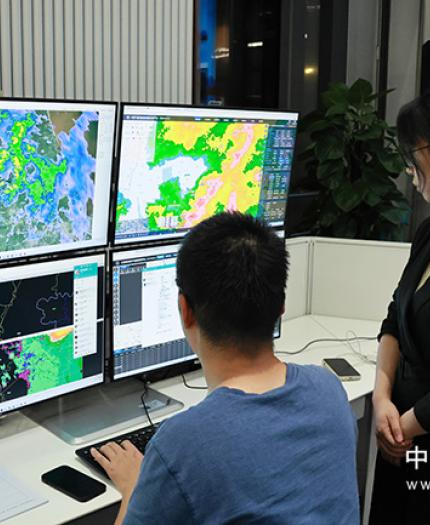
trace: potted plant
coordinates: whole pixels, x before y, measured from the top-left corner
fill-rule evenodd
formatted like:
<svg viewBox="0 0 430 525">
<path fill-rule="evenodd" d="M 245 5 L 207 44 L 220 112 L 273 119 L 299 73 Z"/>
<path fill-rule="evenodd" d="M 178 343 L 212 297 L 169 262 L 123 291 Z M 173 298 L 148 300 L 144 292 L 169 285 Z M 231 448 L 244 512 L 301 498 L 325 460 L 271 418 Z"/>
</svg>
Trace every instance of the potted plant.
<svg viewBox="0 0 430 525">
<path fill-rule="evenodd" d="M 298 158 L 304 162 L 308 174 L 320 192 L 311 211 L 305 219 L 307 226 L 313 234 L 338 237 L 386 240 L 402 240 L 404 227 L 410 215 L 410 208 L 405 197 L 398 189 L 394 181 L 405 168 L 396 140 L 395 128 L 391 127 L 376 114 L 375 101 L 382 94 L 373 94 L 371 83 L 360 78 L 350 87 L 340 83 L 333 84 L 321 96 L 320 107 L 302 120 L 299 130 L 308 133 L 311 142 Z"/>
</svg>

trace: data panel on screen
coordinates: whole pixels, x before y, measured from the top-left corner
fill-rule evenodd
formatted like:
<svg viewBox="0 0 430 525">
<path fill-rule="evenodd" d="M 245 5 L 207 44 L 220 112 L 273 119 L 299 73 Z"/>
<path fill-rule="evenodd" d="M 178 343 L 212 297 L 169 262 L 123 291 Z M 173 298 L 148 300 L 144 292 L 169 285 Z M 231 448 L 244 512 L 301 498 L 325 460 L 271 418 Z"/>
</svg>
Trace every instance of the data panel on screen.
<svg viewBox="0 0 430 525">
<path fill-rule="evenodd" d="M 112 164 L 115 128 L 116 104 L 107 103 L 50 102 L 46 101 L 0 99 L 0 260 L 103 245 L 107 243 Z"/>
<path fill-rule="evenodd" d="M 104 306 L 104 255 L 90 256 L 17 266 L 0 269 L 0 413 L 18 409 L 28 405 L 103 382 Z"/>
<path fill-rule="evenodd" d="M 178 310 L 178 291 L 175 280 L 176 274 L 176 261 L 178 246 L 166 246 L 114 253 L 112 265 L 112 303 L 114 374 L 114 380 L 191 360 L 196 357 L 184 337 Z"/>
<path fill-rule="evenodd" d="M 293 113 L 182 107 L 123 105 L 122 118 L 115 237 L 115 243 L 121 243 L 179 237 L 202 220 L 220 212 L 237 210 L 263 219 L 272 227 L 283 227 L 297 127 L 297 114 Z"/>
</svg>

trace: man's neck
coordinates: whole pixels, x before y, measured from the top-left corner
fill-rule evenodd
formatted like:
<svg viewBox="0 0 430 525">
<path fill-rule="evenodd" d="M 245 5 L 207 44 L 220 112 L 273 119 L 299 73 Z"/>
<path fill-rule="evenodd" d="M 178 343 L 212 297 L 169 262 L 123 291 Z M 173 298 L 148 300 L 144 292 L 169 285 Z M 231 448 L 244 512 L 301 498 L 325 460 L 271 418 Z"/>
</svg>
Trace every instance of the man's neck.
<svg viewBox="0 0 430 525">
<path fill-rule="evenodd" d="M 207 382 L 210 391 L 223 386 L 238 389 L 248 393 L 263 393 L 285 385 L 286 373 L 286 365 L 274 356 L 272 343 L 260 347 L 256 353 L 255 349 L 247 353 L 245 349 L 239 350 L 233 347 L 213 348 L 205 348 L 201 353 L 200 357 Z"/>
</svg>

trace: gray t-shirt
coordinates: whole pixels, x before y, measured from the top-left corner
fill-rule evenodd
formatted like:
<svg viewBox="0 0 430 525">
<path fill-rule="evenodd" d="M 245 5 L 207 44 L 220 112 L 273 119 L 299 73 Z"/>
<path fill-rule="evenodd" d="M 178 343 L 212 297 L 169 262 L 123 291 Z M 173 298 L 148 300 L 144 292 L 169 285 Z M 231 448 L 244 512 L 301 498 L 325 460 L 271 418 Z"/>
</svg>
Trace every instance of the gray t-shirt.
<svg viewBox="0 0 430 525">
<path fill-rule="evenodd" d="M 249 394 L 240 390 L 223 387 L 215 390 L 196 406 L 167 420 L 149 443 L 138 482 L 130 502 L 124 525 L 166 525 L 170 524 L 219 525 L 359 525 L 359 508 L 356 473 L 356 424 L 343 387 L 335 375 L 319 367 L 288 364 L 286 385 L 263 394 Z"/>
</svg>

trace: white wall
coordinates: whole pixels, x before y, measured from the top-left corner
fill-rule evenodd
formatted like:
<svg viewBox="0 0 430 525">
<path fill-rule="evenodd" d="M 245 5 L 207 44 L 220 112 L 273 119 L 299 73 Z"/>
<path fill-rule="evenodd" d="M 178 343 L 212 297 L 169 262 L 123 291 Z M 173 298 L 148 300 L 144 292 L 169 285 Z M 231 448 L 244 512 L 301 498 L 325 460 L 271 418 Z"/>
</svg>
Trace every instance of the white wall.
<svg viewBox="0 0 430 525">
<path fill-rule="evenodd" d="M 388 72 L 387 84 L 389 88 L 395 88 L 394 92 L 387 96 L 387 121 L 394 126 L 398 111 L 403 104 L 413 99 L 417 93 L 417 67 L 420 45 L 418 41 L 420 26 L 420 0 L 391 0 Z"/>
<path fill-rule="evenodd" d="M 184 103 L 190 103 L 192 94 L 193 0 L 0 0 L 0 88 L 6 96 L 65 98 Z"/>
<path fill-rule="evenodd" d="M 286 247 L 290 255 L 290 265 L 287 286 L 285 320 L 310 314 L 379 321 L 385 318 L 388 306 L 410 254 L 410 244 L 404 243 L 323 238 L 317 237 L 304 237 L 286 240 Z"/>
<path fill-rule="evenodd" d="M 363 78 L 371 82 L 374 89 L 376 89 L 377 65 L 377 54 L 379 19 L 379 0 L 349 0 L 348 23 L 347 77 L 346 81 L 349 86 L 359 78 Z"/>
<path fill-rule="evenodd" d="M 398 112 L 401 106 L 415 98 L 418 90 L 417 77 L 417 67 L 420 54 L 420 48 L 419 37 L 421 20 L 420 15 L 421 0 L 391 0 L 391 5 L 387 83 L 387 88 L 396 90 L 387 96 L 386 119 L 390 125 L 395 125 Z M 414 209 L 417 204 L 413 202 L 413 190 L 410 179 L 402 174 L 396 181 L 397 186 L 412 202 Z M 417 222 L 413 217 L 412 221 Z"/>
<path fill-rule="evenodd" d="M 387 309 L 410 253 L 410 244 L 404 243 L 315 238 L 313 247 L 312 266 L 310 281 L 311 292 L 310 305 L 310 312 L 314 314 L 380 321 L 386 317 Z"/>
<path fill-rule="evenodd" d="M 286 240 L 286 245 L 289 255 L 289 268 L 287 284 L 285 311 L 284 319 L 292 319 L 309 314 L 308 298 L 309 292 L 309 272 L 310 256 L 311 238 L 305 238 L 289 239 Z"/>
</svg>

